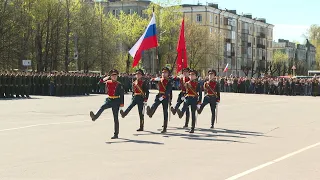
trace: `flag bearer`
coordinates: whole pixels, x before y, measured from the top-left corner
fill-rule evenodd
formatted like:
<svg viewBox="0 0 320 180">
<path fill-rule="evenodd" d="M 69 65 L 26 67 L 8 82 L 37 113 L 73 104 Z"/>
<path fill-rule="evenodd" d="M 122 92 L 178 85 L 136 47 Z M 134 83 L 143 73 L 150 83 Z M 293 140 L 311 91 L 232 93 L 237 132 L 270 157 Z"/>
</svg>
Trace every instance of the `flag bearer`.
<svg viewBox="0 0 320 180">
<path fill-rule="evenodd" d="M 192 126 L 190 131 L 188 132 L 193 133 L 194 133 L 195 126 L 196 122 L 196 115 L 197 105 L 199 105 L 201 104 L 202 96 L 202 92 L 200 84 L 197 79 L 197 75 L 198 75 L 197 71 L 193 70 L 190 70 L 190 82 L 189 80 L 186 84 L 185 82 L 186 92 L 186 100 L 181 111 L 180 109 L 177 110 L 177 114 L 179 115 L 179 118 L 182 118 L 184 113 L 186 112 L 189 107 L 190 106 L 191 106 L 192 122 Z"/>
</svg>

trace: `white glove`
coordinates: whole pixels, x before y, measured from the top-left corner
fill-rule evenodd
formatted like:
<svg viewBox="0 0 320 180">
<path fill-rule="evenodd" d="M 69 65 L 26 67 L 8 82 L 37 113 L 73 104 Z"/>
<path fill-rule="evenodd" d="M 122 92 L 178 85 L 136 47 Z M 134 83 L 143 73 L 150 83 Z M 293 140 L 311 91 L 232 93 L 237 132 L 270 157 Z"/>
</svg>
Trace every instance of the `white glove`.
<svg viewBox="0 0 320 180">
<path fill-rule="evenodd" d="M 216 105 L 219 105 L 220 102 L 216 102 Z"/>
<path fill-rule="evenodd" d="M 147 104 L 147 102 L 145 101 L 143 103 L 145 107 Z"/>
<path fill-rule="evenodd" d="M 202 104 L 198 104 L 197 107 L 197 109 L 200 109 L 201 105 Z"/>
<path fill-rule="evenodd" d="M 181 98 L 182 102 L 183 101 L 186 99 L 183 95 Z"/>
<path fill-rule="evenodd" d="M 160 96 L 159 101 L 161 101 L 165 98 L 161 97 Z"/>
</svg>

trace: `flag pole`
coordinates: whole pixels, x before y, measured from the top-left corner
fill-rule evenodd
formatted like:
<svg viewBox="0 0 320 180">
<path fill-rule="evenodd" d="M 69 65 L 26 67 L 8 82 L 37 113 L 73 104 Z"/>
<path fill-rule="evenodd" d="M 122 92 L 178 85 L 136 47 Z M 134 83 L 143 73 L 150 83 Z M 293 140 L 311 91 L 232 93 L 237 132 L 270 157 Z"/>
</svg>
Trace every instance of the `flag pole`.
<svg viewBox="0 0 320 180">
<path fill-rule="evenodd" d="M 155 51 L 156 59 L 155 57 L 157 64 L 158 62 L 158 67 L 159 69 L 161 64 L 158 57 L 158 45 L 155 50 Z M 155 7 L 153 4 L 153 8 L 152 11 L 154 15 L 155 12 Z M 159 30 L 160 28 L 160 20 L 158 23 L 159 25 Z M 160 39 L 160 31 L 159 33 L 159 41 Z"/>
</svg>

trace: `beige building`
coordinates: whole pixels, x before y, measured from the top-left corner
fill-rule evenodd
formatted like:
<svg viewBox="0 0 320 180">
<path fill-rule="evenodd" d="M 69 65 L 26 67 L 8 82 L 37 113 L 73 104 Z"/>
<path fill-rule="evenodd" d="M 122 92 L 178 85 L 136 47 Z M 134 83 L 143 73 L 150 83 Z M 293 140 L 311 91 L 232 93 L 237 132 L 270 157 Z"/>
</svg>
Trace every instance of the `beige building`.
<svg viewBox="0 0 320 180">
<path fill-rule="evenodd" d="M 256 75 L 266 72 L 272 59 L 272 51 L 273 29 L 274 25 L 266 23 L 266 20 L 262 18 L 258 19 L 254 18 L 250 14 L 242 15 L 238 15 L 235 10 L 223 10 L 219 9 L 217 4 L 209 4 L 207 6 L 201 5 L 182 5 L 182 10 L 185 16 L 189 21 L 194 22 L 202 26 L 207 26 L 210 33 L 217 33 L 224 37 L 221 56 L 212 58 L 212 56 L 207 56 L 206 62 L 202 65 L 201 69 L 206 70 L 212 68 L 216 69 L 220 75 L 228 75 L 232 74 L 236 76 L 245 76 L 247 73 L 250 77 L 252 73 Z M 229 71 L 227 74 L 222 72 L 225 67 L 228 63 Z"/>
</svg>

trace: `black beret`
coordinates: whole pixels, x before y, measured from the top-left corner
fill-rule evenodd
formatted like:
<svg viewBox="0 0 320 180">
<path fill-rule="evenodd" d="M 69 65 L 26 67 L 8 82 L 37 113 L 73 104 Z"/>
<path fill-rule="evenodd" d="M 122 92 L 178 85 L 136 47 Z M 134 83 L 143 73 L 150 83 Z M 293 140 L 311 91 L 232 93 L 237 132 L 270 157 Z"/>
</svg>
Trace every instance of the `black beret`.
<svg viewBox="0 0 320 180">
<path fill-rule="evenodd" d="M 194 73 L 197 77 L 198 73 L 196 70 L 193 69 L 190 69 L 189 73 L 191 73 L 189 74 Z"/>
<path fill-rule="evenodd" d="M 113 69 L 109 71 L 109 76 L 114 74 L 118 75 L 119 74 L 118 70 L 114 69 Z"/>
<path fill-rule="evenodd" d="M 137 71 L 136 69 L 136 74 L 138 74 L 138 73 L 142 75 L 143 77 L 144 75 L 144 73 L 142 69 L 138 69 Z"/>
<path fill-rule="evenodd" d="M 216 77 L 216 71 L 212 69 L 208 71 L 208 74 L 214 74 Z"/>
<path fill-rule="evenodd" d="M 183 70 L 181 71 L 185 72 L 185 71 L 189 72 L 191 70 L 188 68 L 183 68 Z"/>
<path fill-rule="evenodd" d="M 166 72 L 170 73 L 170 69 L 167 67 L 163 67 L 162 70 L 162 72 L 168 71 Z"/>
</svg>

